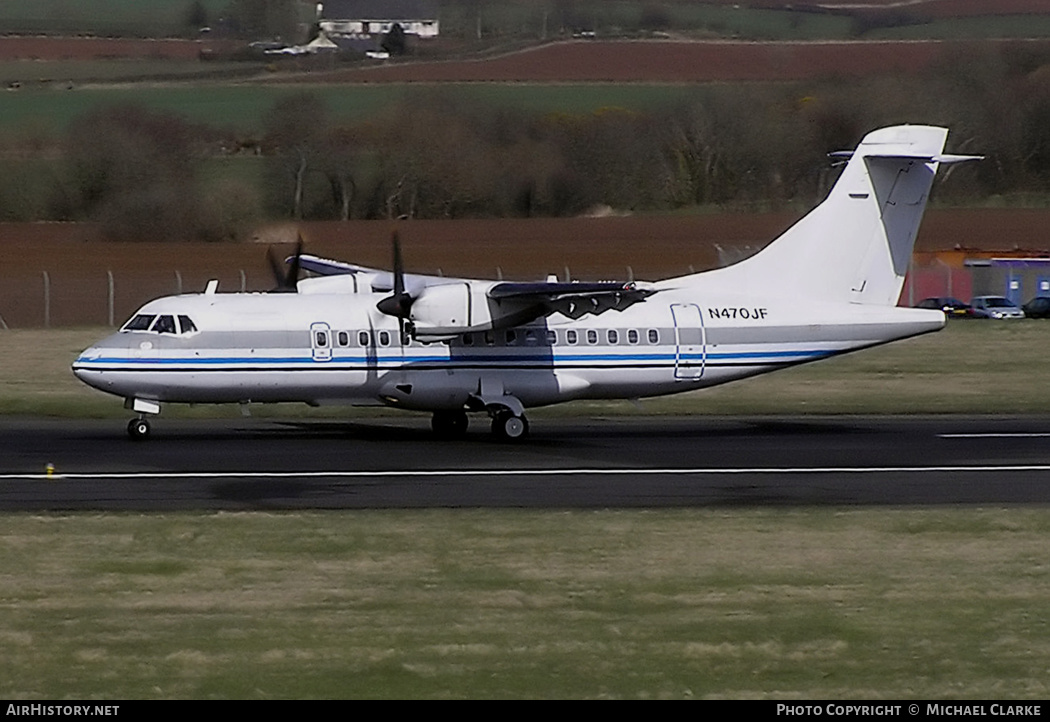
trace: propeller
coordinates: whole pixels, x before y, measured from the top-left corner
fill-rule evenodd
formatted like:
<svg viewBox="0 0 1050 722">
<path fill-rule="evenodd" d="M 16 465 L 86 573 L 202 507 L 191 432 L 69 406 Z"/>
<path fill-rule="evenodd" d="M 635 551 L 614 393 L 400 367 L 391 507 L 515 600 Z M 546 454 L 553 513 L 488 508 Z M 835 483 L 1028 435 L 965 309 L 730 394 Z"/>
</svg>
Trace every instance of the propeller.
<svg viewBox="0 0 1050 722">
<path fill-rule="evenodd" d="M 393 291 L 391 295 L 377 302 L 377 308 L 380 312 L 399 318 L 399 326 L 402 340 L 404 337 L 405 323 L 409 316 L 414 299 L 411 294 L 407 292 L 405 287 L 404 272 L 399 235 L 395 229 L 392 234 L 393 258 Z"/>
<path fill-rule="evenodd" d="M 296 293 L 298 278 L 300 270 L 300 260 L 303 249 L 303 240 L 301 234 L 297 234 L 296 252 L 289 259 L 287 272 L 283 269 L 272 248 L 268 247 L 267 256 L 276 285 L 270 293 Z"/>
</svg>

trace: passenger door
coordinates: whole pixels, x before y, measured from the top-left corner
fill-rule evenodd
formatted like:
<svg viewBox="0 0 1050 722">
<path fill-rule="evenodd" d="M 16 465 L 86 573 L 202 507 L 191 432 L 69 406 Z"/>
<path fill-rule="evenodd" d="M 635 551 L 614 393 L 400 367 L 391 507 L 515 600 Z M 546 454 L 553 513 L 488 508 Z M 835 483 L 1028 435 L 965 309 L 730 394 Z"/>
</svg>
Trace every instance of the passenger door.
<svg viewBox="0 0 1050 722">
<path fill-rule="evenodd" d="M 310 331 L 312 357 L 314 361 L 321 362 L 326 362 L 332 360 L 332 346 L 333 340 L 331 330 L 328 324 L 323 322 L 316 322 L 311 324 Z"/>
<path fill-rule="evenodd" d="M 671 309 L 674 325 L 676 347 L 675 354 L 675 378 L 682 380 L 698 380 L 702 377 L 706 362 L 706 353 L 705 332 L 702 315 L 699 307 L 695 304 L 671 304 Z"/>
</svg>

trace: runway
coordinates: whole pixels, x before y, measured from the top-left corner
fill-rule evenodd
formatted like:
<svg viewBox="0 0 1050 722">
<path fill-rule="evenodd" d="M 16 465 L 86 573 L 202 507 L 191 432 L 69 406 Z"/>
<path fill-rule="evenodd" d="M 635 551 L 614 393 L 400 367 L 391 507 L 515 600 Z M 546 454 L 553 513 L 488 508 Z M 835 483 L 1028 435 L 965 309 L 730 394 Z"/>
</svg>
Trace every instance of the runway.
<svg viewBox="0 0 1050 722">
<path fill-rule="evenodd" d="M 0 510 L 191 510 L 477 507 L 512 508 L 655 508 L 704 506 L 1050 504 L 1050 418 L 780 417 L 773 418 L 643 417 L 534 419 L 530 440 L 513 446 L 491 440 L 483 419 L 476 419 L 466 439 L 450 442 L 433 439 L 425 416 L 363 421 L 155 420 L 153 438 L 144 444 L 127 441 L 121 420 L 0 419 Z"/>
</svg>

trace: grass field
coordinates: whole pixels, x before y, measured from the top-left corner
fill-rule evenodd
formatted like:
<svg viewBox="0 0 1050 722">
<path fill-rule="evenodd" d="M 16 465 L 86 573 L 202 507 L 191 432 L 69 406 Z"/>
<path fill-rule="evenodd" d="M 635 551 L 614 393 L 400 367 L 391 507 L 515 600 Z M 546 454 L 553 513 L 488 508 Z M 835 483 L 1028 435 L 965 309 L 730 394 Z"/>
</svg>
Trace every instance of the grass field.
<svg viewBox="0 0 1050 722">
<path fill-rule="evenodd" d="M 941 332 L 728 385 L 672 397 L 642 401 L 643 411 L 656 414 L 941 413 L 1046 413 L 1050 408 L 1050 321 L 1026 320 L 1014 322 L 974 321 L 952 322 Z M 72 375 L 68 368 L 79 352 L 110 331 L 103 328 L 0 331 L 0 414 L 106 417 L 126 415 L 120 401 L 82 385 Z M 639 413 L 630 402 L 581 402 L 533 411 L 532 415 Z M 352 415 L 359 412 L 349 409 L 312 410 L 302 404 L 277 407 L 253 407 L 253 413 Z M 190 407 L 169 406 L 164 415 L 239 415 L 236 406 Z"/>
<path fill-rule="evenodd" d="M 276 85 L 252 84 L 159 85 L 141 84 L 79 88 L 71 91 L 55 88 L 25 89 L 7 96 L 0 119 L 0 130 L 10 133 L 29 132 L 41 137 L 60 136 L 72 121 L 98 108 L 126 105 L 139 105 L 157 111 L 176 114 L 189 120 L 214 127 L 253 132 L 261 131 L 269 111 L 279 99 L 305 91 L 317 95 L 325 104 L 333 117 L 344 122 L 358 121 L 379 115 L 401 102 L 409 103 L 426 95 L 425 89 L 410 88 L 400 84 L 346 85 L 313 85 L 305 83 Z M 482 84 L 446 85 L 440 90 L 444 98 L 452 94 L 464 103 L 482 103 L 499 107 L 538 112 L 589 113 L 604 107 L 635 109 L 667 106 L 688 101 L 698 93 L 688 86 L 613 84 L 576 85 Z"/>
<path fill-rule="evenodd" d="M 0 536 L 0 644 L 0 696 L 11 699 L 258 698 L 552 698 L 1041 699 L 1050 692 L 1050 570 L 1045 557 L 1050 518 L 1043 509 L 875 510 L 461 511 L 457 510 L 305 513 L 5 515 Z"/>
</svg>

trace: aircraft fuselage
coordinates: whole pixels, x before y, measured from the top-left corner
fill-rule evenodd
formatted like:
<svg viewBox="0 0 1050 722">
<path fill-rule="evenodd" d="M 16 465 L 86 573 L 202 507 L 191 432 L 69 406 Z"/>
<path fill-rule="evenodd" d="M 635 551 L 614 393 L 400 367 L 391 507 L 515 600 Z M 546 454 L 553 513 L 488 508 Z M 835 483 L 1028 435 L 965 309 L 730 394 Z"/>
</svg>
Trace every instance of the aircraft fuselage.
<svg viewBox="0 0 1050 722">
<path fill-rule="evenodd" d="M 432 411 L 461 409 L 479 392 L 515 397 L 527 408 L 576 399 L 642 398 L 701 388 L 938 329 L 944 324 L 944 314 L 913 309 L 817 304 L 774 298 L 706 298 L 694 289 L 678 289 L 627 309 L 573 320 L 557 314 L 515 328 L 462 334 L 449 341 L 424 343 L 400 334 L 398 320 L 374 310 L 382 294 L 326 295 L 208 294 L 161 298 L 144 306 L 137 315 L 192 319 L 193 330 L 183 332 L 181 324 L 170 332 L 123 329 L 84 351 L 72 366 L 77 377 L 93 387 L 126 398 L 179 403 L 282 402 L 377 404 Z"/>
</svg>

